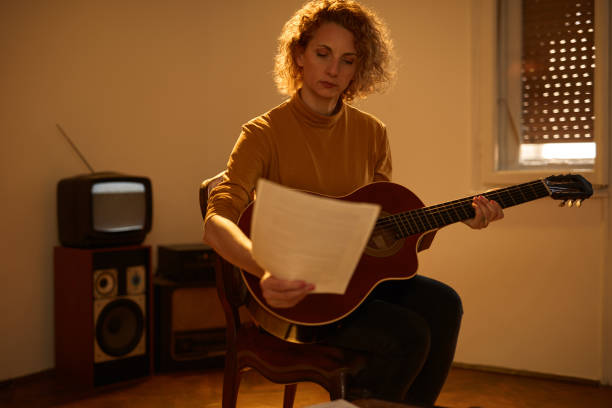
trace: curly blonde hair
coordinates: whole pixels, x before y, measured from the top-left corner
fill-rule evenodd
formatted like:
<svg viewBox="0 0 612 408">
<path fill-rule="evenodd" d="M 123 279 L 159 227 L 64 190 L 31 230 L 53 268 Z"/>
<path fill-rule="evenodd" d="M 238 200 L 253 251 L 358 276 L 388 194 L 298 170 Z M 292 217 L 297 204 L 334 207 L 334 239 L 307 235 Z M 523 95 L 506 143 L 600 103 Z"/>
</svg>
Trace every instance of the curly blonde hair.
<svg viewBox="0 0 612 408">
<path fill-rule="evenodd" d="M 384 91 L 390 84 L 394 76 L 393 64 L 392 45 L 387 28 L 374 12 L 353 0 L 312 0 L 302 6 L 285 24 L 278 40 L 278 50 L 275 60 L 274 74 L 276 83 L 280 92 L 287 95 L 292 95 L 301 87 L 303 78 L 301 68 L 297 65 L 295 57 L 300 49 L 304 50 L 315 32 L 323 23 L 332 22 L 340 25 L 351 32 L 354 36 L 358 65 L 354 78 L 341 97 L 347 101 L 365 97 L 371 93 Z"/>
</svg>

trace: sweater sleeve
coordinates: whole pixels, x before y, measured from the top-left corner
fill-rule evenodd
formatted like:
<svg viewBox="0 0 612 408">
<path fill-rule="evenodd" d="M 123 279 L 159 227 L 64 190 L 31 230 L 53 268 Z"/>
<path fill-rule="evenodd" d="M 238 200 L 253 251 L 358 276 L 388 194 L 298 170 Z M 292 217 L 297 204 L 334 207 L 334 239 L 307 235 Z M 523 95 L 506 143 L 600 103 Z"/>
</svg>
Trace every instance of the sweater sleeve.
<svg viewBox="0 0 612 408">
<path fill-rule="evenodd" d="M 376 162 L 373 181 L 391 181 L 392 175 L 392 162 L 390 146 L 387 135 L 386 127 L 383 127 L 382 135 L 378 140 L 375 150 Z"/>
<path fill-rule="evenodd" d="M 242 212 L 253 199 L 257 180 L 261 177 L 265 177 L 269 166 L 270 146 L 260 125 L 251 123 L 244 126 L 228 160 L 226 176 L 209 194 L 208 207 L 204 222 L 214 215 L 220 215 L 236 223 Z"/>
</svg>

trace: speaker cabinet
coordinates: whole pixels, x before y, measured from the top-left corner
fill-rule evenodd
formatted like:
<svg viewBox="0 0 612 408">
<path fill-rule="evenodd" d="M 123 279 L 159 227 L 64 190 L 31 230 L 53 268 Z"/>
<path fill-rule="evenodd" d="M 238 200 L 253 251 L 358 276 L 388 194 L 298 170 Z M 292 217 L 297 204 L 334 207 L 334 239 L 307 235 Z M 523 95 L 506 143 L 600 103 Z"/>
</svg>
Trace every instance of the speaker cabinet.
<svg viewBox="0 0 612 408">
<path fill-rule="evenodd" d="M 180 283 L 168 280 L 157 276 L 154 280 L 155 324 L 156 331 L 155 338 L 155 365 L 156 371 L 170 371 L 184 369 L 206 368 L 219 365 L 225 352 L 225 316 L 214 286 L 204 283 Z"/>
<path fill-rule="evenodd" d="M 56 247 L 54 252 L 55 280 L 54 290 L 55 296 L 55 348 L 56 372 L 61 376 L 70 378 L 71 382 L 87 386 L 101 386 L 146 377 L 152 374 L 152 309 L 150 267 L 151 251 L 148 245 L 110 248 L 87 249 Z"/>
</svg>

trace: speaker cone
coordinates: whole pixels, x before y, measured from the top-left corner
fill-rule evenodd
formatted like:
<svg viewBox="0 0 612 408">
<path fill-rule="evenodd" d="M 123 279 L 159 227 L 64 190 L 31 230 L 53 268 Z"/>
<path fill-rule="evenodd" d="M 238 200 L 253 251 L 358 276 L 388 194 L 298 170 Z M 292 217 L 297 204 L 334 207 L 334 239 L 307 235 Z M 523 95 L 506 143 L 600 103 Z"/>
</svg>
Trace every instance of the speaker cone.
<svg viewBox="0 0 612 408">
<path fill-rule="evenodd" d="M 142 310 L 133 300 L 122 298 L 108 303 L 101 312 L 97 319 L 96 328 L 96 337 L 98 345 L 103 352 L 114 357 L 118 357 L 130 353 L 139 343 L 144 331 L 144 318 Z"/>
<path fill-rule="evenodd" d="M 108 269 L 102 269 L 94 271 L 94 298 L 101 298 L 108 297 L 117 296 L 118 290 L 117 277 L 118 273 L 117 269 L 110 268 Z"/>
</svg>

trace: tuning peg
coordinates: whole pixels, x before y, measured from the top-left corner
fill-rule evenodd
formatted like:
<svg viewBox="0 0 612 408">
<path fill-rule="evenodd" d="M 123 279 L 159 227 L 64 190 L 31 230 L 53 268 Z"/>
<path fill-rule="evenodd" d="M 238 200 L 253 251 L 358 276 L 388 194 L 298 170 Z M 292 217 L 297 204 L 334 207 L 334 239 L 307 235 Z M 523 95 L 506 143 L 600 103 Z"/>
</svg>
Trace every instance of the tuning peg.
<svg viewBox="0 0 612 408">
<path fill-rule="evenodd" d="M 561 207 L 569 207 L 567 208 L 575 207 L 580 208 L 583 200 L 582 199 L 578 199 L 576 200 L 564 200 L 558 205 Z"/>
</svg>

